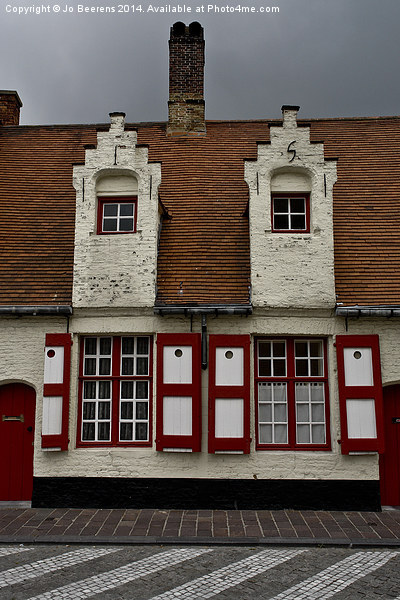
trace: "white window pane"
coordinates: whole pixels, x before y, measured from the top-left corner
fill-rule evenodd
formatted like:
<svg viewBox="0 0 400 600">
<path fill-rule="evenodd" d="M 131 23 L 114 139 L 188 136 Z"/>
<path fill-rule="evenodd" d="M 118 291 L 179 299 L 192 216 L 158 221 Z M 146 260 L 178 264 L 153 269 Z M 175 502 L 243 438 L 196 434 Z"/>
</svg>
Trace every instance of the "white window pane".
<svg viewBox="0 0 400 600">
<path fill-rule="evenodd" d="M 309 408 L 308 404 L 297 404 L 296 411 L 297 409 L 297 422 L 309 422 L 310 417 L 309 412 Z"/>
<path fill-rule="evenodd" d="M 272 443 L 272 425 L 265 425 L 263 424 L 259 426 L 259 431 L 260 443 L 266 443 L 264 444 Z"/>
<path fill-rule="evenodd" d="M 304 443 L 310 443 L 310 432 L 309 425 L 297 425 L 297 443 L 301 444 Z"/>
<path fill-rule="evenodd" d="M 322 384 L 316 383 L 318 384 L 312 384 L 310 389 L 311 393 L 311 401 L 314 402 L 323 402 L 324 400 L 324 384 L 320 383 Z"/>
<path fill-rule="evenodd" d="M 284 383 L 282 384 L 273 384 L 274 401 L 277 402 L 286 402 L 286 384 Z"/>
<path fill-rule="evenodd" d="M 312 414 L 312 422 L 324 422 L 324 405 L 322 404 L 314 404 L 311 406 Z"/>
<path fill-rule="evenodd" d="M 259 407 L 259 421 L 262 422 L 271 422 L 272 420 L 272 405 L 268 404 L 260 404 Z"/>
<path fill-rule="evenodd" d="M 277 422 L 286 422 L 287 418 L 287 415 L 286 404 L 274 404 L 274 421 Z"/>
<path fill-rule="evenodd" d="M 274 426 L 274 435 L 275 437 L 274 442 L 277 444 L 286 444 L 287 442 L 287 427 L 288 426 L 279 424 Z"/>
<path fill-rule="evenodd" d="M 261 383 L 259 383 L 258 391 L 259 401 L 263 401 L 270 402 L 272 399 L 272 395 L 271 384 Z"/>
<path fill-rule="evenodd" d="M 312 425 L 312 442 L 315 444 L 321 444 L 325 443 L 325 429 L 324 425 Z"/>
<path fill-rule="evenodd" d="M 308 402 L 309 400 L 309 384 L 297 383 L 296 384 L 295 390 L 296 402 Z"/>
</svg>

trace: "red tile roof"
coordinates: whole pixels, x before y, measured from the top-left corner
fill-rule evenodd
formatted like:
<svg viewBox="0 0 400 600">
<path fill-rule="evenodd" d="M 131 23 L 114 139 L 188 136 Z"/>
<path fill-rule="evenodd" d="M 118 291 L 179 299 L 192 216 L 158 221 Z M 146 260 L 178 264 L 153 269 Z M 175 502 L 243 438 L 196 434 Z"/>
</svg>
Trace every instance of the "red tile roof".
<svg viewBox="0 0 400 600">
<path fill-rule="evenodd" d="M 158 268 L 158 303 L 177 304 L 247 304 L 249 300 L 250 270 L 247 208 L 248 190 L 244 180 L 244 160 L 257 159 L 257 141 L 269 141 L 267 121 L 244 121 L 240 122 L 207 122 L 207 137 L 181 138 L 165 137 L 165 124 L 138 125 L 138 143 L 149 145 L 149 160 L 162 161 L 162 183 L 159 190 L 161 199 L 172 219 L 164 221 L 161 235 Z M 0 127 L 0 305 L 71 304 L 75 191 L 72 185 L 72 163 L 84 161 L 84 144 L 96 143 L 96 126 L 68 126 Z M 400 305 L 400 117 L 385 118 L 316 120 L 311 122 L 312 141 L 324 141 L 325 158 L 338 158 L 338 180 L 334 188 L 335 264 L 337 299 L 347 305 Z"/>
</svg>

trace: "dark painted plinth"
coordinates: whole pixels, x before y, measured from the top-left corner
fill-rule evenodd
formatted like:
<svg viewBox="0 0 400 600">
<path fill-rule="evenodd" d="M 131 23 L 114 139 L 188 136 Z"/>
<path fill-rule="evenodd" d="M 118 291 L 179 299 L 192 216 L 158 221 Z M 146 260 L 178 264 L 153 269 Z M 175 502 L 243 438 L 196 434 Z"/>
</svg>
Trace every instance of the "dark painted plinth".
<svg viewBox="0 0 400 600">
<path fill-rule="evenodd" d="M 242 480 L 164 479 L 85 478 L 34 478 L 34 485 L 32 507 L 105 508 L 147 508 L 170 509 L 218 509 L 222 510 L 237 509 L 259 510 L 267 509 L 328 510 L 350 510 L 373 511 L 380 510 L 379 481 L 317 480 Z"/>
</svg>

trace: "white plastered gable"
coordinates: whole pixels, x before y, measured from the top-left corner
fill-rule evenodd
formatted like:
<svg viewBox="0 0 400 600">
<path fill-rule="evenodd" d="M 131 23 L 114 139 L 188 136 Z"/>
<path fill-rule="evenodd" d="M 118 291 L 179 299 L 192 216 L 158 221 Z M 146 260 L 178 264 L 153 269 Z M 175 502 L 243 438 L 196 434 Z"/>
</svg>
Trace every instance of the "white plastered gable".
<svg viewBox="0 0 400 600">
<path fill-rule="evenodd" d="M 73 307 L 150 307 L 154 305 L 156 285 L 157 245 L 159 221 L 158 190 L 161 180 L 161 164 L 148 162 L 148 148 L 137 146 L 137 131 L 125 131 L 124 113 L 112 113 L 110 130 L 97 134 L 97 147 L 85 149 L 85 165 L 74 166 L 73 182 L 76 192 L 76 208 L 73 301 Z M 97 235 L 97 198 L 106 195 L 115 196 L 137 195 L 137 229 L 135 233 L 111 235 Z"/>
<path fill-rule="evenodd" d="M 335 305 L 333 227 L 333 186 L 336 180 L 336 162 L 325 161 L 323 143 L 310 143 L 310 127 L 297 127 L 297 107 L 283 107 L 283 126 L 270 126 L 270 143 L 258 145 L 258 157 L 256 161 L 245 161 L 245 179 L 249 187 L 250 200 L 249 209 L 252 297 L 253 307 L 331 308 Z M 271 232 L 271 196 L 272 192 L 310 192 L 310 233 Z"/>
</svg>

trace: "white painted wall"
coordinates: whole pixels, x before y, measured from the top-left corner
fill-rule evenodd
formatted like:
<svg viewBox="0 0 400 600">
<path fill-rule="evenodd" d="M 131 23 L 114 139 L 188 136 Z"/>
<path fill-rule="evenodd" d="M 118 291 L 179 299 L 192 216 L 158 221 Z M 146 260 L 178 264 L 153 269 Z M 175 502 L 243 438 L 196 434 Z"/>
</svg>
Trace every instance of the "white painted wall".
<svg viewBox="0 0 400 600">
<path fill-rule="evenodd" d="M 246 334 L 289 336 L 306 335 L 327 336 L 328 342 L 332 452 L 255 451 L 253 441 L 250 455 L 211 455 L 207 453 L 208 387 L 208 370 L 202 373 L 202 408 L 203 432 L 201 453 L 159 453 L 153 448 L 110 448 L 76 449 L 77 387 L 80 334 L 153 334 L 157 331 L 168 333 L 190 331 L 190 319 L 183 317 L 156 317 L 150 309 L 122 311 L 119 317 L 112 316 L 113 310 L 97 311 L 79 310 L 69 323 L 73 333 L 70 418 L 70 450 L 66 452 L 42 452 L 40 445 L 40 436 L 42 429 L 42 413 L 45 333 L 66 332 L 66 320 L 61 318 L 52 319 L 37 317 L 1 317 L 0 322 L 0 384 L 21 381 L 33 386 L 37 393 L 34 470 L 36 476 L 86 476 L 154 477 L 247 478 L 352 479 L 356 480 L 379 479 L 377 455 L 342 456 L 337 441 L 340 437 L 336 361 L 335 349 L 333 345 L 334 335 L 345 333 L 345 319 L 333 318 L 331 311 L 293 311 L 290 317 L 286 311 L 258 309 L 248 318 L 208 317 L 208 332 L 216 334 Z M 400 319 L 349 319 L 348 334 L 378 334 L 380 338 L 382 372 L 384 385 L 400 382 L 400 351 L 398 341 L 400 334 Z M 251 437 L 255 440 L 254 401 L 251 400 Z M 193 319 L 193 332 L 201 332 L 200 318 Z M 254 397 L 254 386 L 251 380 L 251 399 Z M 253 379 L 253 356 L 250 367 Z M 155 353 L 153 371 L 156 372 Z"/>
<path fill-rule="evenodd" d="M 78 344 L 77 339 L 79 334 L 153 334 L 157 331 L 167 333 L 190 331 L 190 319 L 182 317 L 158 317 L 146 309 L 139 315 L 137 310 L 118 318 L 111 316 L 112 311 L 103 310 L 101 318 L 88 311 L 78 311 L 71 321 L 71 329 L 74 333 L 70 422 L 71 450 L 67 453 L 52 453 L 36 452 L 36 474 L 40 476 L 89 476 L 215 478 L 253 478 L 272 479 L 287 478 L 310 479 L 349 479 L 360 480 L 379 479 L 377 455 L 342 456 L 337 441 L 340 437 L 340 430 L 335 349 L 333 345 L 334 335 L 345 333 L 345 319 L 333 318 L 331 311 L 299 311 L 289 317 L 286 311 L 256 310 L 251 317 L 244 318 L 222 317 L 208 317 L 208 334 L 246 333 L 270 336 L 328 336 L 328 369 L 329 373 L 332 451 L 254 451 L 255 433 L 254 401 L 251 399 L 251 436 L 253 440 L 250 455 L 210 455 L 207 451 L 208 407 L 208 371 L 202 372 L 202 408 L 203 430 L 201 453 L 168 453 L 156 452 L 154 444 L 152 448 L 108 448 L 76 449 Z M 383 370 L 385 374 L 384 383 L 400 379 L 400 359 L 397 341 L 400 333 L 400 321 L 391 320 L 389 329 L 386 321 L 360 320 L 356 323 L 350 322 L 351 333 L 380 333 L 383 337 L 381 345 Z M 193 332 L 201 332 L 201 320 L 196 316 L 193 321 Z M 255 397 L 253 380 L 251 386 L 251 398 Z M 156 358 L 154 353 L 153 373 L 156 373 Z M 251 370 L 253 379 L 253 357 L 251 357 Z M 156 417 L 154 409 L 153 438 Z M 153 386 L 154 399 L 157 389 Z M 392 355 L 393 351 L 396 355 L 396 361 Z"/>
<path fill-rule="evenodd" d="M 30 317 L 0 317 L 0 385 L 17 382 L 24 383 L 34 388 L 36 392 L 36 417 L 34 447 L 34 474 L 37 475 L 36 468 L 37 463 L 42 457 L 41 443 L 42 423 L 44 371 L 45 363 L 45 337 L 47 333 L 65 333 L 67 329 L 67 318 Z M 45 422 L 45 429 L 49 425 Z"/>
<path fill-rule="evenodd" d="M 250 200 L 250 235 L 252 302 L 255 307 L 334 307 L 335 303 L 332 207 L 333 203 L 332 191 L 336 178 L 336 163 L 324 161 L 323 144 L 310 144 L 310 132 L 308 127 L 297 127 L 295 110 L 286 110 L 284 114 L 283 127 L 270 127 L 270 144 L 258 145 L 258 160 L 245 163 L 245 179 L 249 186 Z M 271 232 L 271 191 L 288 192 L 311 192 L 311 233 L 298 234 Z M 288 152 L 289 147 L 297 152 L 293 161 L 293 152 Z"/>
<path fill-rule="evenodd" d="M 159 220 L 158 201 L 158 187 L 161 181 L 161 166 L 157 163 L 149 164 L 147 147 L 136 148 L 137 132 L 124 130 L 124 118 L 112 117 L 110 131 L 98 133 L 97 148 L 85 150 L 85 166 L 75 166 L 73 182 L 76 190 L 76 212 L 73 299 L 73 307 L 134 306 L 153 306 L 155 297 L 157 244 Z M 124 195 L 133 192 L 132 177 L 137 187 L 137 233 L 127 234 L 97 235 L 97 190 L 100 196 L 109 193 Z M 104 178 L 115 177 L 115 185 L 111 185 L 109 178 L 106 187 Z"/>
</svg>

